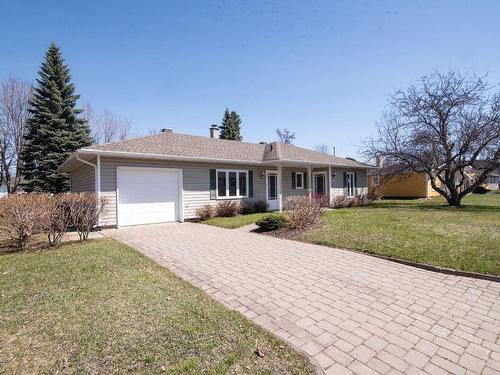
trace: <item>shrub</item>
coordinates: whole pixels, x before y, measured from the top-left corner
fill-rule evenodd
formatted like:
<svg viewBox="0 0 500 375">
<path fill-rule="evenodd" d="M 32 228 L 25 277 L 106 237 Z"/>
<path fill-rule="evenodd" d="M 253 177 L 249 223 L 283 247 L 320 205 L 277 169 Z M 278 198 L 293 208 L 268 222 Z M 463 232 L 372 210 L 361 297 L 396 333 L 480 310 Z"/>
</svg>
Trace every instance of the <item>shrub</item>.
<svg viewBox="0 0 500 375">
<path fill-rule="evenodd" d="M 473 193 L 478 194 L 485 194 L 489 192 L 491 190 L 487 188 L 487 187 L 483 185 L 480 185 L 474 189 Z"/>
<path fill-rule="evenodd" d="M 347 203 L 348 198 L 342 195 L 338 195 L 340 196 L 335 196 L 332 200 L 331 207 L 336 208 L 341 208 L 346 207 L 348 202 Z"/>
<path fill-rule="evenodd" d="M 329 200 L 328 196 L 324 194 L 313 194 L 312 197 L 313 201 L 314 200 L 323 207 L 328 207 L 330 203 Z"/>
<path fill-rule="evenodd" d="M 46 203 L 48 212 L 47 225 L 46 229 L 50 246 L 58 246 L 61 242 L 68 228 L 72 222 L 70 206 L 72 199 L 70 194 L 58 194 L 49 197 Z"/>
<path fill-rule="evenodd" d="M 284 204 L 285 216 L 289 227 L 293 229 L 303 229 L 318 223 L 321 215 L 325 210 L 318 201 L 305 196 L 303 197 L 295 197 L 287 199 Z"/>
<path fill-rule="evenodd" d="M 97 225 L 99 216 L 106 204 L 106 200 L 97 196 L 96 194 L 88 192 L 84 193 L 69 194 L 69 210 L 71 218 L 71 222 L 77 231 L 81 242 L 82 241 L 87 240 L 90 231 Z"/>
<path fill-rule="evenodd" d="M 196 211 L 196 215 L 199 219 L 203 221 L 207 220 L 211 218 L 215 215 L 215 208 L 212 206 L 207 204 L 202 207 L 198 208 Z"/>
<path fill-rule="evenodd" d="M 15 242 L 16 247 L 21 250 L 25 248 L 30 238 L 34 235 L 42 233 L 47 229 L 47 225 L 49 214 L 47 207 L 48 194 L 33 193 L 31 194 L 15 194 L 5 197 L 0 200 L 0 229 L 7 233 L 11 239 Z"/>
<path fill-rule="evenodd" d="M 287 222 L 285 217 L 281 214 L 271 214 L 269 215 L 264 217 L 260 219 L 256 222 L 256 225 L 263 231 L 271 231 L 276 230 L 282 227 L 286 226 Z"/>
<path fill-rule="evenodd" d="M 239 211 L 239 203 L 238 201 L 230 200 L 223 200 L 218 203 L 216 209 L 216 216 L 223 217 L 228 217 L 235 216 Z"/>
<path fill-rule="evenodd" d="M 253 206 L 254 210 L 254 212 L 259 213 L 264 213 L 268 211 L 268 203 L 264 200 L 261 200 L 254 202 Z"/>
<path fill-rule="evenodd" d="M 354 207 L 366 205 L 370 203 L 374 200 L 374 197 L 366 194 L 362 194 L 354 197 L 349 198 L 344 196 L 337 196 L 332 199 L 331 207 L 336 208 L 350 207 Z"/>
<path fill-rule="evenodd" d="M 244 202 L 243 201 L 240 205 L 239 209 L 239 213 L 243 215 L 255 213 L 254 207 L 254 205 Z"/>
</svg>

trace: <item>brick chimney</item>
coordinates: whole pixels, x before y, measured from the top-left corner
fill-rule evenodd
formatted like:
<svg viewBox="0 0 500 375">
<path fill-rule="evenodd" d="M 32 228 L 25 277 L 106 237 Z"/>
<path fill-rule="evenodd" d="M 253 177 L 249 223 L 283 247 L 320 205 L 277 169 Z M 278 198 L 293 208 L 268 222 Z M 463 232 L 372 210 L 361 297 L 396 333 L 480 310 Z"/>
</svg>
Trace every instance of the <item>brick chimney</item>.
<svg viewBox="0 0 500 375">
<path fill-rule="evenodd" d="M 218 139 L 219 137 L 219 129 L 218 125 L 213 124 L 209 129 L 210 133 L 210 138 L 213 138 Z"/>
</svg>

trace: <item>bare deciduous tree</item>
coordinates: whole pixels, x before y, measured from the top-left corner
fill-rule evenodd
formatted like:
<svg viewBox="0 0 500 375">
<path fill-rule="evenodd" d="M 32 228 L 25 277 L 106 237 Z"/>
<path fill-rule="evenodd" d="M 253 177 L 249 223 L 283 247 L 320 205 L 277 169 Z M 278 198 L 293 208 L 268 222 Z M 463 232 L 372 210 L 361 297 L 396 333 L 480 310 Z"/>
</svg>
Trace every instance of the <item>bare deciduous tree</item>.
<svg viewBox="0 0 500 375">
<path fill-rule="evenodd" d="M 290 130 L 285 128 L 281 129 L 277 128 L 276 131 L 278 138 L 279 142 L 286 144 L 292 144 L 296 137 L 295 136 L 295 132 L 290 131 Z"/>
<path fill-rule="evenodd" d="M 364 141 L 364 155 L 368 158 L 384 157 L 383 174 L 392 175 L 413 172 L 426 172 L 434 189 L 445 197 L 449 205 L 460 206 L 461 199 L 483 183 L 489 172 L 499 166 L 500 150 L 500 93 L 494 93 L 483 77 L 462 74 L 457 71 L 447 73 L 435 73 L 424 77 L 404 91 L 397 91 L 390 100 L 391 108 L 384 116 L 378 127 L 378 134 Z M 485 168 L 474 180 L 466 173 L 477 160 L 484 160 Z"/>
<path fill-rule="evenodd" d="M 318 144 L 320 145 L 316 145 L 314 150 L 317 152 L 319 152 L 325 154 L 330 154 L 330 149 L 328 145 L 324 144 Z"/>
<path fill-rule="evenodd" d="M 0 82 L 0 183 L 5 183 L 7 188 L 7 193 L 14 193 L 18 190 L 21 179 L 21 166 L 18 162 L 19 158 L 24 142 L 24 137 L 26 130 L 26 123 L 30 116 L 29 110 L 33 89 L 31 83 L 13 78 L 10 78 Z"/>
<path fill-rule="evenodd" d="M 107 143 L 124 140 L 130 137 L 130 133 L 132 127 L 130 119 L 116 114 L 106 109 L 100 114 L 96 114 L 91 105 L 87 103 L 84 107 L 82 114 L 89 125 L 91 129 L 93 141 L 98 144 Z"/>
</svg>

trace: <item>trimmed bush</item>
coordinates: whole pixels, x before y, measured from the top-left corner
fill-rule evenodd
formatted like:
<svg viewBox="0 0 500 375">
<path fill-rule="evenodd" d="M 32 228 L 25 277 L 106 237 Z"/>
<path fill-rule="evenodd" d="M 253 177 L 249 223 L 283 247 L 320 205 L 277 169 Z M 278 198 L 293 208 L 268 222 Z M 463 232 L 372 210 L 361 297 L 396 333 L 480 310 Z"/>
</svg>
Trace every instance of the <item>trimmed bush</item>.
<svg viewBox="0 0 500 375">
<path fill-rule="evenodd" d="M 208 219 L 212 218 L 215 214 L 215 208 L 212 206 L 207 204 L 202 207 L 198 208 L 195 213 L 198 218 L 202 221 L 208 220 Z"/>
<path fill-rule="evenodd" d="M 255 202 L 254 202 L 253 206 L 254 212 L 259 213 L 264 213 L 268 211 L 268 203 L 264 200 L 260 200 Z"/>
<path fill-rule="evenodd" d="M 47 225 L 49 214 L 48 206 L 47 202 L 49 198 L 46 194 L 36 193 L 30 194 L 13 194 L 3 198 L 0 201 L 0 229 L 7 234 L 15 244 L 17 248 L 21 250 L 25 248 L 30 238 L 34 235 L 42 233 L 47 229 Z"/>
<path fill-rule="evenodd" d="M 282 214 L 272 214 L 260 219 L 256 222 L 256 225 L 259 226 L 260 230 L 265 231 L 271 231 L 276 230 L 285 226 L 286 226 L 287 222 L 285 218 Z"/>
<path fill-rule="evenodd" d="M 78 193 L 68 194 L 69 200 L 69 209 L 71 218 L 71 222 L 77 231 L 81 242 L 87 240 L 90 232 L 98 223 L 99 216 L 106 204 L 106 200 L 104 198 L 100 198 L 94 193 L 85 192 L 83 193 Z"/>
<path fill-rule="evenodd" d="M 313 199 L 309 199 L 309 197 L 301 196 L 303 197 L 294 197 L 287 199 L 284 203 L 285 217 L 287 222 L 287 226 L 293 229 L 303 229 L 316 224 L 319 222 L 321 216 L 325 209 L 321 205 L 320 201 Z"/>
<path fill-rule="evenodd" d="M 50 246 L 58 246 L 61 242 L 68 228 L 72 224 L 72 220 L 70 207 L 71 201 L 71 194 L 55 194 L 57 195 L 49 196 L 47 200 L 48 218 L 46 230 Z"/>
<path fill-rule="evenodd" d="M 60 244 L 69 226 L 74 226 L 77 230 L 81 241 L 86 240 L 90 232 L 97 224 L 98 218 L 106 203 L 104 199 L 97 197 L 94 193 L 64 194 L 53 195 L 38 193 L 31 193 L 27 194 L 13 194 L 0 200 L 0 230 L 7 233 L 18 249 L 24 249 L 33 235 L 45 233 L 51 246 L 56 246 Z"/>
<path fill-rule="evenodd" d="M 216 216 L 223 217 L 230 217 L 234 216 L 239 213 L 240 206 L 238 201 L 230 200 L 222 200 L 217 204 L 216 209 Z"/>
</svg>

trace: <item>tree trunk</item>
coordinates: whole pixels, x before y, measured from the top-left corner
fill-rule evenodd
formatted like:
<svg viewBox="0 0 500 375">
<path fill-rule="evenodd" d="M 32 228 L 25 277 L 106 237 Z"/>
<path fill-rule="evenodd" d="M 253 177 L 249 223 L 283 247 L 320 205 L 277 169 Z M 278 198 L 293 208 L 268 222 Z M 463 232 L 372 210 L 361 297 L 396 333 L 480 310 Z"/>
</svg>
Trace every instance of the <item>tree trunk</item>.
<svg viewBox="0 0 500 375">
<path fill-rule="evenodd" d="M 450 206 L 460 207 L 461 205 L 461 198 L 459 194 L 457 193 L 451 193 L 447 196 L 446 197 L 447 201 Z"/>
</svg>

